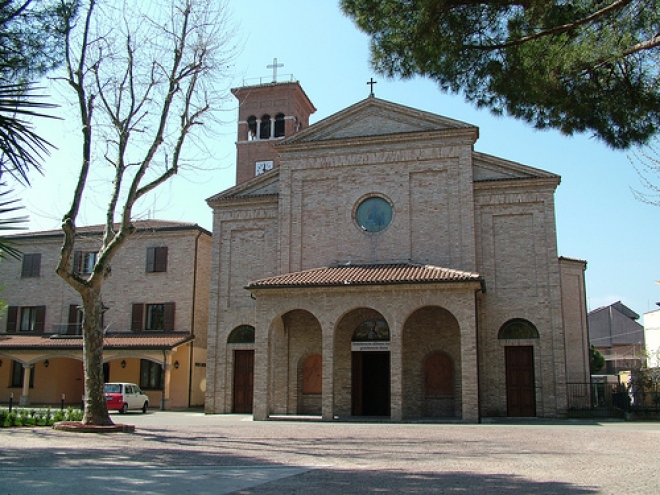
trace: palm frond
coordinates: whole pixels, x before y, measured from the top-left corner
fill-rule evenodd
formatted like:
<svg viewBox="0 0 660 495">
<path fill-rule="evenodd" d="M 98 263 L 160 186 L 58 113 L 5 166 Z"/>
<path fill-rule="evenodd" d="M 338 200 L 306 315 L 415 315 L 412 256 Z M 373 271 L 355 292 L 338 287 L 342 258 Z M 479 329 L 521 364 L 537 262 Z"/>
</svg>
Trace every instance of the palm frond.
<svg viewBox="0 0 660 495">
<path fill-rule="evenodd" d="M 42 110 L 56 108 L 56 105 L 35 100 L 44 96 L 32 93 L 38 88 L 28 84 L 0 84 L 0 174 L 7 172 L 20 181 L 29 184 L 28 173 L 31 169 L 40 172 L 40 163 L 54 146 L 36 133 L 30 120 L 35 117 L 57 119 L 58 117 L 46 114 Z"/>
<path fill-rule="evenodd" d="M 1 218 L 7 214 L 12 214 L 25 208 L 20 204 L 20 200 L 15 198 L 10 198 L 13 191 L 9 189 L 0 192 L 0 231 L 7 231 L 26 230 L 26 224 L 28 220 L 28 216 L 14 216 L 7 218 Z M 21 251 L 14 247 L 12 241 L 0 236 L 0 259 L 4 258 L 8 256 L 16 259 L 20 259 L 22 254 Z M 0 183 L 0 188 L 7 187 L 5 183 Z"/>
</svg>

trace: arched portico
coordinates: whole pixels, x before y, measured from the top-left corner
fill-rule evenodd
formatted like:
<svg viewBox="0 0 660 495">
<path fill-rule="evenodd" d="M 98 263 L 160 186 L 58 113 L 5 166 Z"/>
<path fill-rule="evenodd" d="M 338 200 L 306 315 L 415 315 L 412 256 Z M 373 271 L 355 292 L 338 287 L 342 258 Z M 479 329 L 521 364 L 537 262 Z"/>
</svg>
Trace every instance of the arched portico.
<svg viewBox="0 0 660 495">
<path fill-rule="evenodd" d="M 461 338 L 458 320 L 447 310 L 438 306 L 426 306 L 416 310 L 406 319 L 403 329 L 403 381 L 405 400 L 403 413 L 404 417 L 433 417 L 460 418 L 462 414 L 461 383 L 462 376 L 461 357 Z"/>
<path fill-rule="evenodd" d="M 298 309 L 287 310 L 273 320 L 269 327 L 269 338 L 271 353 L 270 357 L 269 414 L 322 414 L 322 391 L 312 391 L 306 392 L 303 388 L 303 369 L 306 359 L 314 355 L 322 355 L 322 332 L 320 322 L 310 310 Z"/>
<path fill-rule="evenodd" d="M 351 286 L 350 279 L 335 287 L 249 287 L 256 299 L 255 382 L 254 420 L 263 420 L 274 414 L 299 414 L 311 411 L 301 405 L 301 375 L 305 359 L 314 354 L 321 354 L 321 412 L 324 420 L 355 416 L 382 416 L 398 422 L 405 417 L 421 417 L 425 416 L 458 418 L 468 422 L 478 421 L 477 326 L 475 291 L 482 289 L 480 283 L 422 284 L 393 284 Z M 429 386 L 427 394 L 422 376 L 428 359 L 428 366 L 437 370 L 448 367 L 453 386 L 447 389 Z M 368 350 L 360 347 L 359 328 L 381 325 L 388 330 L 388 338 L 368 344 L 376 346 Z M 376 378 L 384 378 L 375 399 L 365 394 L 365 377 L 373 383 Z M 431 356 L 439 352 L 448 359 Z M 409 367 L 415 367 L 412 379 Z M 374 399 L 379 404 L 371 409 Z"/>
</svg>

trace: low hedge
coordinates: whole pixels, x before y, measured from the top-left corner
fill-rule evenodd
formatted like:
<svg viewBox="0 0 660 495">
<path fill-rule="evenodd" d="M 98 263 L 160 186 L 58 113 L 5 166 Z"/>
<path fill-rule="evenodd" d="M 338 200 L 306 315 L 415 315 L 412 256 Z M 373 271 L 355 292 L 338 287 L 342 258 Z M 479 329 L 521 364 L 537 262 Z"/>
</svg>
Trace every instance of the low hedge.
<svg viewBox="0 0 660 495">
<path fill-rule="evenodd" d="M 15 408 L 10 412 L 8 408 L 0 408 L 0 427 L 38 426 L 52 426 L 55 422 L 66 421 L 82 421 L 83 411 L 69 406 L 66 410 L 46 408 L 47 409 L 35 408 L 31 409 L 21 408 Z"/>
</svg>

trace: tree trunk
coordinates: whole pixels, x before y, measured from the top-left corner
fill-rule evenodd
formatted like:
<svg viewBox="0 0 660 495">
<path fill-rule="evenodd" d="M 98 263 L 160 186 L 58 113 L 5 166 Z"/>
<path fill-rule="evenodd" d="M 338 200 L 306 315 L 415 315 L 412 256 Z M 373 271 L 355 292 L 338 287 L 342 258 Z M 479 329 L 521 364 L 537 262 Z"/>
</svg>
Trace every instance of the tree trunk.
<svg viewBox="0 0 660 495">
<path fill-rule="evenodd" d="M 101 326 L 102 304 L 100 294 L 92 290 L 83 295 L 83 353 L 85 377 L 85 405 L 82 423 L 86 425 L 92 425 L 105 426 L 114 424 L 109 416 L 104 394 L 103 357 L 103 330 Z"/>
</svg>

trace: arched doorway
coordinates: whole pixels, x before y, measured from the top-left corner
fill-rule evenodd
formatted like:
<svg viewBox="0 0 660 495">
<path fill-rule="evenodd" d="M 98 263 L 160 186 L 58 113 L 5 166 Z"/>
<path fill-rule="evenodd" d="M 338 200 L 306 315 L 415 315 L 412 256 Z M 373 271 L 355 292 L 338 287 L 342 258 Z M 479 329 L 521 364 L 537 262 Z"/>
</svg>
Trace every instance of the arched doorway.
<svg viewBox="0 0 660 495">
<path fill-rule="evenodd" d="M 233 348 L 233 376 L 232 399 L 232 413 L 252 413 L 253 406 L 254 378 L 254 349 L 238 348 Z M 233 329 L 228 338 L 227 342 L 231 348 L 231 344 L 252 344 L 252 348 L 255 341 L 255 328 L 249 325 L 242 325 Z M 233 346 L 236 347 L 245 347 L 243 346 Z"/>
<path fill-rule="evenodd" d="M 351 350 L 352 416 L 390 416 L 390 333 L 388 323 L 383 318 L 370 318 L 359 324 L 352 335 Z"/>
<path fill-rule="evenodd" d="M 511 417 L 536 417 L 536 396 L 534 362 L 534 345 L 505 345 L 505 354 L 506 385 L 507 407 L 507 415 Z M 501 328 L 498 334 L 498 339 L 510 341 L 530 340 L 539 338 L 539 333 L 535 326 L 527 320 L 521 319 L 512 319 L 505 323 Z"/>
</svg>

